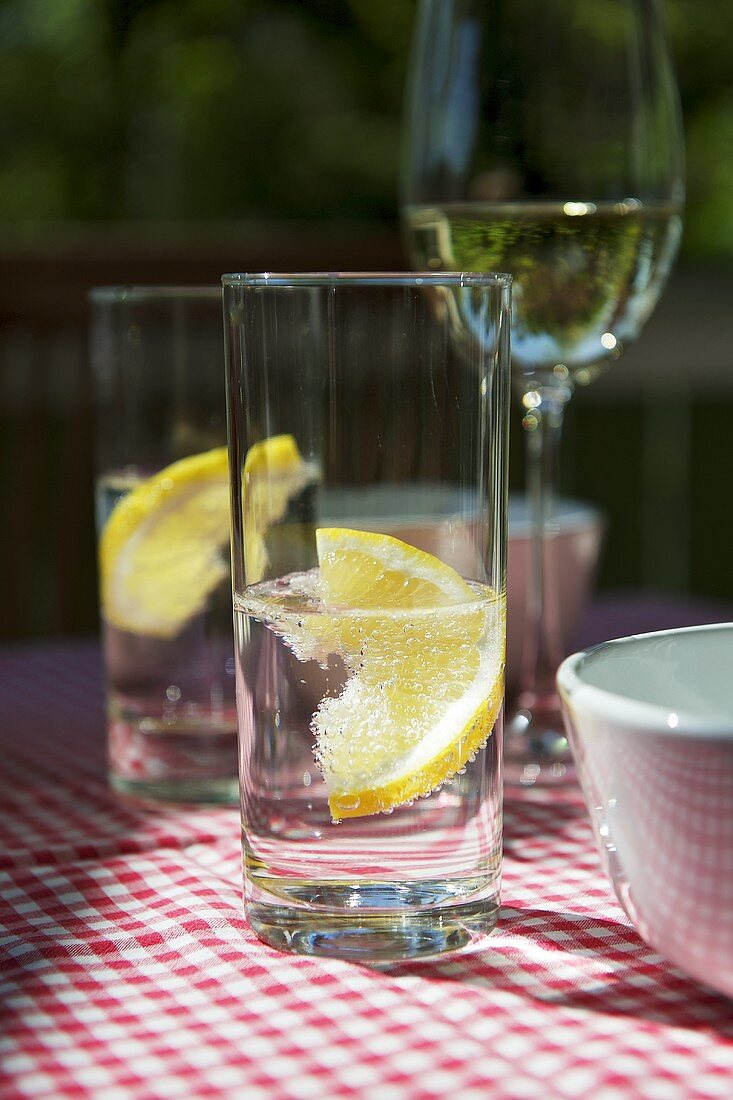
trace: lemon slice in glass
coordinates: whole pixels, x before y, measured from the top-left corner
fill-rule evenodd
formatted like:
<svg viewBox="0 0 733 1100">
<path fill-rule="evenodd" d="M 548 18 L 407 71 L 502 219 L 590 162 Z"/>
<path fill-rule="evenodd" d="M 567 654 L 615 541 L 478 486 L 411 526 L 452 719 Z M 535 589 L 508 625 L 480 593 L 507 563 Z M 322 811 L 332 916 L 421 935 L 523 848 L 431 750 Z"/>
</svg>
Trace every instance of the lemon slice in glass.
<svg viewBox="0 0 733 1100">
<path fill-rule="evenodd" d="M 109 624 L 126 631 L 158 638 L 173 638 L 194 615 L 202 611 L 214 589 L 229 575 L 229 538 L 230 506 L 227 449 L 221 447 L 177 461 L 137 485 L 116 504 L 102 532 L 99 548 L 102 614 Z M 257 526 L 249 530 L 250 551 L 261 567 L 265 560 L 262 536 L 267 527 L 283 516 L 290 496 L 301 483 L 304 464 L 292 435 L 273 436 L 252 447 L 245 460 L 245 494 L 247 478 L 253 478 L 259 503 L 253 515 Z M 278 473 L 278 489 L 273 493 L 267 489 L 267 472 L 273 469 Z"/>
<path fill-rule="evenodd" d="M 267 438 L 251 446 L 244 462 L 242 493 L 243 515 L 243 546 L 248 584 L 256 583 L 265 576 L 269 563 L 264 535 L 268 528 L 285 516 L 290 500 L 311 481 L 315 479 L 315 466 L 304 461 L 292 435 L 286 434 Z M 312 544 L 312 529 L 310 539 Z"/>
<path fill-rule="evenodd" d="M 349 673 L 341 694 L 322 701 L 313 718 L 317 759 L 327 786 L 331 814 L 334 820 L 389 811 L 428 794 L 456 776 L 483 747 L 492 731 L 502 704 L 505 618 L 503 598 L 486 586 L 468 584 L 446 563 L 391 536 L 329 527 L 316 532 L 320 572 L 320 596 L 328 611 L 315 617 L 322 639 L 327 635 Z"/>
</svg>

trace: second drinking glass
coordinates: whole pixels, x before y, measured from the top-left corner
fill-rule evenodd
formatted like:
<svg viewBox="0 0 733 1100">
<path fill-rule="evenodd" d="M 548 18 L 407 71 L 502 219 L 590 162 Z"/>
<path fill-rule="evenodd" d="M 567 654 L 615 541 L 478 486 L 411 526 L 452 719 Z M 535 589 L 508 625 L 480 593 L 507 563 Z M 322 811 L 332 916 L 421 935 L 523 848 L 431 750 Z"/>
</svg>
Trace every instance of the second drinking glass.
<svg viewBox="0 0 733 1100">
<path fill-rule="evenodd" d="M 233 571 L 245 893 L 249 921 L 262 940 L 288 951 L 374 961 L 425 955 L 460 947 L 497 922 L 501 857 L 501 716 L 504 662 L 509 278 L 492 275 L 299 275 L 232 275 L 224 278 L 233 536 Z"/>
<path fill-rule="evenodd" d="M 90 347 L 95 390 L 97 461 L 96 507 L 99 536 L 100 604 L 107 685 L 109 779 L 113 788 L 126 798 L 151 804 L 210 805 L 236 803 L 238 793 L 229 553 L 229 508 L 220 287 L 117 287 L 92 291 Z"/>
</svg>

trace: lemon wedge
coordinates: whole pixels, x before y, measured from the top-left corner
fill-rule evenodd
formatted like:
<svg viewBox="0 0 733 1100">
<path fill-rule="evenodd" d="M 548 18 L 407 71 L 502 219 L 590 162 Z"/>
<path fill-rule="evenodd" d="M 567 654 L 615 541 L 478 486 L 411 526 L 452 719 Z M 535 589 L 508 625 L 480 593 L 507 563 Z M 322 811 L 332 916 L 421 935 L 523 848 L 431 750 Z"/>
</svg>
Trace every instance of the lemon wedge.
<svg viewBox="0 0 733 1100">
<path fill-rule="evenodd" d="M 475 600 L 475 592 L 454 569 L 436 557 L 396 538 L 385 534 L 339 528 L 322 528 L 317 530 L 316 537 L 321 583 L 324 597 L 331 605 L 342 603 L 352 608 L 421 607 L 430 608 Z"/>
<path fill-rule="evenodd" d="M 194 615 L 202 611 L 211 593 L 229 576 L 229 539 L 230 507 L 227 448 L 221 447 L 177 461 L 139 484 L 117 502 L 102 532 L 99 547 L 102 613 L 107 622 L 120 629 L 150 637 L 173 638 Z M 250 479 L 256 499 L 246 537 L 252 559 L 262 568 L 266 561 L 262 536 L 268 527 L 283 516 L 290 496 L 302 482 L 304 464 L 292 435 L 272 437 L 252 446 L 244 462 L 245 492 Z M 268 472 L 277 472 L 277 489 L 269 490 Z"/>
<path fill-rule="evenodd" d="M 345 686 L 339 695 L 322 700 L 311 722 L 316 739 L 315 754 L 326 783 L 333 821 L 389 811 L 430 793 L 455 777 L 484 746 L 494 727 L 503 699 L 505 611 L 503 598 L 486 586 L 470 585 L 444 562 L 389 535 L 327 527 L 316 532 L 320 574 L 319 594 L 328 611 L 314 616 L 312 621 L 322 645 L 327 636 L 348 670 Z"/>
<path fill-rule="evenodd" d="M 314 468 L 304 461 L 292 435 L 285 434 L 270 437 L 249 447 L 244 463 L 242 492 L 243 502 L 243 538 L 247 583 L 256 583 L 265 575 L 269 562 L 263 533 L 286 514 L 289 501 L 314 477 Z"/>
<path fill-rule="evenodd" d="M 229 494 L 227 450 L 223 447 L 179 460 L 135 487 L 115 505 L 100 538 L 101 603 L 105 620 L 119 629 L 152 637 L 167 638 L 174 637 L 194 614 L 203 608 L 208 596 L 226 576 L 229 568 L 226 551 L 229 528 Z"/>
</svg>

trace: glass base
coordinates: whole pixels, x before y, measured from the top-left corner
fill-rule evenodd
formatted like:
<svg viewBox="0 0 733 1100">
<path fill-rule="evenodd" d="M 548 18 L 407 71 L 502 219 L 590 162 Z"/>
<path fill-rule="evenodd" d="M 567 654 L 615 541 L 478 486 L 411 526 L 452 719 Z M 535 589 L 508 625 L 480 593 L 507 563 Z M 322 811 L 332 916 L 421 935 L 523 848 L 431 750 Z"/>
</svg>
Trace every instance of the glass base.
<svg viewBox="0 0 733 1100">
<path fill-rule="evenodd" d="M 239 800 L 236 729 L 229 725 L 213 727 L 209 724 L 191 723 L 170 725 L 156 720 L 127 714 L 112 718 L 108 725 L 109 782 L 112 788 L 127 800 L 143 805 L 192 806 L 237 805 Z"/>
<path fill-rule="evenodd" d="M 505 727 L 504 752 L 504 772 L 505 784 L 509 786 L 532 787 L 566 786 L 577 782 L 575 765 L 565 732 L 557 698 L 553 696 L 547 699 L 520 699 L 518 708 Z"/>
<path fill-rule="evenodd" d="M 270 946 L 285 952 L 335 958 L 374 964 L 434 956 L 461 949 L 493 930 L 499 915 L 498 893 L 494 887 L 489 895 L 458 902 L 450 883 L 435 881 L 415 883 L 378 882 L 347 884 L 322 882 L 311 884 L 310 890 L 301 882 L 296 889 L 301 900 L 309 893 L 319 901 L 308 908 L 269 901 L 247 901 L 247 915 L 250 925 L 258 937 Z M 451 897 L 451 903 L 417 908 L 415 903 L 422 897 L 439 898 Z"/>
</svg>

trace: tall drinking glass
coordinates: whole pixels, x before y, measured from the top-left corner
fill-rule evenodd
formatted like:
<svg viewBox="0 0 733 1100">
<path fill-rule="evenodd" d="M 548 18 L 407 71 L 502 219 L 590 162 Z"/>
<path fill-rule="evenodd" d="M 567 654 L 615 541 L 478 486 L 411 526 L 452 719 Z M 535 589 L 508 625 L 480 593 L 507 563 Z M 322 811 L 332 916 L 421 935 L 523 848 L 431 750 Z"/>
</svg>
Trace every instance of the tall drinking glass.
<svg viewBox="0 0 733 1100">
<path fill-rule="evenodd" d="M 263 941 L 287 951 L 375 961 L 420 956 L 457 948 L 496 924 L 501 858 L 501 713 L 504 663 L 509 279 L 499 275 L 225 275 L 224 280 L 233 530 L 233 570 L 245 900 L 250 924 Z"/>
<path fill-rule="evenodd" d="M 97 453 L 96 509 L 99 538 L 100 598 L 107 687 L 109 775 L 112 786 L 125 797 L 145 802 L 199 804 L 235 803 L 238 797 L 234 673 L 229 554 L 229 502 L 220 288 L 100 288 L 91 293 L 90 351 L 95 385 Z"/>
<path fill-rule="evenodd" d="M 558 452 L 564 412 L 576 384 L 586 384 L 637 338 L 664 288 L 679 242 L 684 188 L 682 138 L 678 101 L 660 0 L 419 0 L 409 84 L 403 221 L 412 264 L 435 270 L 506 270 L 514 277 L 512 347 L 514 388 L 520 401 L 527 456 L 527 487 L 534 528 L 519 699 L 507 731 L 507 775 L 525 784 L 565 782 L 572 765 L 555 688 L 555 672 L 563 655 L 558 598 L 555 508 Z"/>
</svg>

